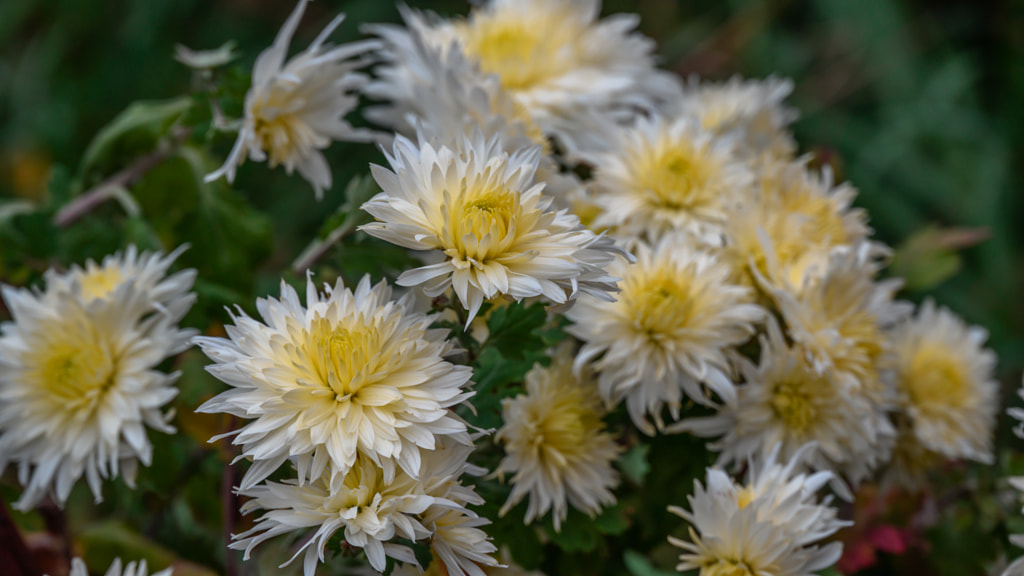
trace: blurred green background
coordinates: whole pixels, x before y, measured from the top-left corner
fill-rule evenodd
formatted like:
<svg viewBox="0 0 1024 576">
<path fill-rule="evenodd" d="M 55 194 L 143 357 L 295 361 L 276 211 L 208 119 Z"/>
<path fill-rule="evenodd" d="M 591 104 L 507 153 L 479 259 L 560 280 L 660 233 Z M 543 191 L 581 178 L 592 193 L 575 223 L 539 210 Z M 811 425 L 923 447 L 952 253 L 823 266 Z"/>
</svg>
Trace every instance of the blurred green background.
<svg viewBox="0 0 1024 576">
<path fill-rule="evenodd" d="M 795 91 L 789 102 L 801 112 L 794 128 L 802 152 L 812 152 L 860 189 L 857 203 L 867 209 L 878 238 L 898 248 L 894 273 L 908 276 L 910 300 L 933 296 L 972 322 L 989 328 L 1007 402 L 1014 402 L 1024 360 L 1024 225 L 1019 190 L 1024 182 L 1024 80 L 1024 1 L 790 0 L 701 2 L 668 0 L 607 0 L 604 12 L 639 12 L 642 32 L 658 41 L 662 64 L 684 75 L 697 74 L 707 78 L 782 76 L 794 79 Z M 0 200 L 21 199 L 44 202 L 52 170 L 74 173 L 92 137 L 134 100 L 171 98 L 190 90 L 191 72 L 171 58 L 176 42 L 201 50 L 237 41 L 245 68 L 270 41 L 295 4 L 290 0 L 0 0 Z M 269 241 L 253 250 L 260 267 L 253 288 L 245 277 L 217 281 L 239 291 L 243 302 L 273 290 L 279 276 L 342 201 L 345 183 L 381 157 L 372 147 L 335 144 L 329 151 L 335 177 L 335 188 L 318 204 L 305 181 L 258 165 L 241 168 L 237 188 L 264 216 L 249 222 L 251 229 L 269 227 Z M 304 46 L 338 10 L 349 14 L 336 41 L 356 39 L 361 22 L 397 21 L 397 10 L 390 0 L 318 0 L 311 5 L 293 45 Z M 448 14 L 465 13 L 468 3 L 454 0 L 410 2 L 411 6 Z M 1024 444 L 1012 436 L 1004 417 L 999 432 L 1000 453 Z M 148 204 L 142 184 L 136 192 L 143 211 L 165 209 L 174 197 Z M 107 246 L 83 246 L 73 254 L 102 255 Z M 24 278 L 10 276 L 0 261 L 0 281 L 19 284 Z M 185 369 L 198 373 L 202 361 L 189 355 Z M 202 461 L 216 475 L 216 462 Z"/>
</svg>

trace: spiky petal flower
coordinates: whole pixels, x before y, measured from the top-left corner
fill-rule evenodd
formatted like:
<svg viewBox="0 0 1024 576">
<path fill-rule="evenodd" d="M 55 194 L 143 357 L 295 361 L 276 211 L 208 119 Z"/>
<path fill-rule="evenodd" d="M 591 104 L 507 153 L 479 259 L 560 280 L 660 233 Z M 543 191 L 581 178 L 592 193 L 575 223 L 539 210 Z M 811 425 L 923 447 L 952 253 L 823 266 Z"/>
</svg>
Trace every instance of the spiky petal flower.
<svg viewBox="0 0 1024 576">
<path fill-rule="evenodd" d="M 482 502 L 471 488 L 461 485 L 459 479 L 464 473 L 479 474 L 479 470 L 467 464 L 465 459 L 473 448 L 440 440 L 436 449 L 424 452 L 417 471 L 411 475 L 399 468 L 392 478 L 369 457 L 361 454 L 347 472 L 337 474 L 328 468 L 320 477 L 304 484 L 291 480 L 281 483 L 270 481 L 240 492 L 252 500 L 243 505 L 243 513 L 266 510 L 251 529 L 236 536 L 231 548 L 245 551 L 245 560 L 257 545 L 279 535 L 314 529 L 313 533 L 296 552 L 292 559 L 304 554 L 304 575 L 313 576 L 318 562 L 323 562 L 327 543 L 340 529 L 346 542 L 365 551 L 372 567 L 379 572 L 384 570 L 387 557 L 416 565 L 415 555 L 409 547 L 392 542 L 396 538 L 418 541 L 451 535 L 437 525 L 445 523 L 436 512 L 439 508 L 452 510 L 469 518 L 477 517 L 464 505 Z M 460 549 L 445 560 L 449 573 L 456 574 L 467 565 L 466 549 Z M 484 550 L 487 546 L 485 538 L 478 540 L 475 550 Z"/>
<path fill-rule="evenodd" d="M 166 279 L 161 277 L 170 261 L 155 255 L 142 255 L 143 262 L 162 262 L 157 273 L 150 267 L 119 266 L 116 258 L 104 266 L 109 273 L 93 274 L 76 269 L 63 276 L 51 271 L 46 277 L 51 284 L 45 292 L 3 286 L 3 297 L 14 321 L 0 325 L 0 471 L 10 462 L 17 463 L 25 490 L 16 506 L 27 511 L 49 494 L 62 506 L 75 482 L 84 475 L 96 499 L 101 500 L 101 479 L 122 475 L 131 485 L 139 461 L 149 466 L 153 450 L 146 434 L 146 426 L 169 434 L 175 431 L 169 424 L 172 414 L 161 409 L 178 394 L 171 385 L 179 374 L 165 374 L 155 369 L 164 359 L 185 350 L 194 331 L 176 326 L 192 305 L 195 295 L 188 292 L 194 273 L 188 272 Z M 114 270 L 123 276 L 107 284 Z"/>
<path fill-rule="evenodd" d="M 224 412 L 252 421 L 237 431 L 233 441 L 254 462 L 240 483 L 244 490 L 257 484 L 289 459 L 294 457 L 300 482 L 319 478 L 330 468 L 343 475 L 356 463 L 358 454 L 384 468 L 389 479 L 396 463 L 414 478 L 419 468 L 420 449 L 434 450 L 438 436 L 452 436 L 469 443 L 465 424 L 448 409 L 472 395 L 463 389 L 471 376 L 471 368 L 452 364 L 443 359 L 454 349 L 445 330 L 431 329 L 432 317 L 414 311 L 412 292 L 393 302 L 390 288 L 383 280 L 374 287 L 366 275 L 353 292 L 339 280 L 319 294 L 310 276 L 307 280 L 305 307 L 294 289 L 282 282 L 280 299 L 261 299 L 256 303 L 262 322 L 238 312 L 226 338 L 202 337 L 195 340 L 215 363 L 207 370 L 232 387 L 199 407 L 199 412 Z"/>
<path fill-rule="evenodd" d="M 796 147 L 786 127 L 798 116 L 795 111 L 783 105 L 783 101 L 793 91 L 793 84 L 790 80 L 771 77 L 761 80 L 745 80 L 734 76 L 726 82 L 719 83 L 707 82 L 691 79 L 679 104 L 682 113 L 697 119 L 702 128 L 716 135 L 735 135 L 742 143 L 738 150 L 745 155 L 772 154 L 778 157 L 785 157 L 791 154 Z"/>
<path fill-rule="evenodd" d="M 595 228 L 612 228 L 617 235 L 641 237 L 655 243 L 665 232 L 687 232 L 714 244 L 720 244 L 729 211 L 750 192 L 746 189 L 753 184 L 753 174 L 735 157 L 731 138 L 714 138 L 688 117 L 655 116 L 640 119 L 633 126 L 612 131 L 604 150 L 584 156 L 595 169 L 594 179 L 595 201 L 603 211 L 594 221 Z"/>
<path fill-rule="evenodd" d="M 896 327 L 891 338 L 895 359 L 894 376 L 901 403 L 910 420 L 913 436 L 922 446 L 947 458 L 966 458 L 986 463 L 992 462 L 992 439 L 999 402 L 999 386 L 993 376 L 996 360 L 995 353 L 983 347 L 988 333 L 982 328 L 969 326 L 947 309 L 938 307 L 930 299 L 922 305 L 915 317 Z"/>
<path fill-rule="evenodd" d="M 353 128 L 344 118 L 358 103 L 356 91 L 366 83 L 366 76 L 355 71 L 365 65 L 366 59 L 355 58 L 377 47 L 377 42 L 368 41 L 336 46 L 327 43 L 328 37 L 345 17 L 341 14 L 331 22 L 308 48 L 286 61 L 289 45 L 309 0 L 300 0 L 279 32 L 273 44 L 257 58 L 252 75 L 252 85 L 245 98 L 245 113 L 236 142 L 223 166 L 206 177 L 208 182 L 225 176 L 229 182 L 233 181 L 237 167 L 249 157 L 257 161 L 269 160 L 270 166 L 284 165 L 289 174 L 296 169 L 313 187 L 318 198 L 331 186 L 332 178 L 329 166 L 321 151 L 329 146 L 332 140 L 367 141 L 372 137 L 370 132 Z"/>
<path fill-rule="evenodd" d="M 709 448 L 721 451 L 718 461 L 720 465 L 732 464 L 738 467 L 753 458 L 767 458 L 772 451 L 778 451 L 781 459 L 787 461 L 803 450 L 809 467 L 818 470 L 831 470 L 836 476 L 833 486 L 846 497 L 853 498 L 839 476 L 855 486 L 887 458 L 895 433 L 883 407 L 855 388 L 843 385 L 830 371 L 820 373 L 811 366 L 803 352 L 788 345 L 777 322 L 769 320 L 766 336 L 761 338 L 761 358 L 758 367 L 745 360 L 739 365 L 745 382 L 738 387 L 736 405 L 724 405 L 714 416 L 687 419 L 672 427 L 673 431 L 688 431 L 704 437 L 719 437 Z M 810 442 L 814 442 L 814 449 L 803 449 Z"/>
<path fill-rule="evenodd" d="M 1024 409 L 1017 407 L 1012 407 L 1007 410 L 1010 416 L 1017 420 L 1017 424 L 1014 428 L 1014 434 L 1020 438 L 1024 438 Z M 1002 576 L 1024 576 L 1024 555 L 1014 562 L 1004 571 Z M 1008 480 L 1012 487 L 1018 491 L 1024 494 L 1024 476 L 1010 477 Z M 1024 548 L 1024 534 L 1012 534 L 1009 538 L 1010 542 L 1016 546 Z M 1018 396 L 1024 399 L 1024 387 L 1018 389 Z"/>
<path fill-rule="evenodd" d="M 822 546 L 817 543 L 850 523 L 838 520 L 827 496 L 821 504 L 815 503 L 815 494 L 831 479 L 829 471 L 808 475 L 798 473 L 803 453 L 798 452 L 787 465 L 776 464 L 776 453 L 772 453 L 761 467 L 752 461 L 746 485 L 739 485 L 721 470 L 708 468 L 706 487 L 695 480 L 695 494 L 689 497 L 690 511 L 673 506 L 668 509 L 690 523 L 690 543 L 670 536 L 668 541 L 684 550 L 676 570 L 683 571 L 697 569 L 702 576 L 809 576 L 834 564 L 842 554 L 842 543 L 835 542 Z"/>
<path fill-rule="evenodd" d="M 371 235 L 413 250 L 440 250 L 444 255 L 444 261 L 404 272 L 397 281 L 402 286 L 422 285 L 429 296 L 436 296 L 451 287 L 473 319 L 485 299 L 505 296 L 517 300 L 538 295 L 555 304 L 567 304 L 583 293 L 605 300 L 613 300 L 607 293 L 616 290 L 616 280 L 604 271 L 619 251 L 610 239 L 597 235 L 582 226 L 576 217 L 551 208 L 551 198 L 542 195 L 543 185 L 534 181 L 540 155 L 540 147 L 523 148 L 511 154 L 504 152 L 500 137 L 485 139 L 478 133 L 474 138 L 463 136 L 454 148 L 422 142 L 418 145 L 399 136 L 388 159 L 393 171 L 374 165 L 371 170 L 383 191 L 362 206 L 379 221 L 360 228 Z"/>
<path fill-rule="evenodd" d="M 567 330 L 585 343 L 575 361 L 578 370 L 596 358 L 594 369 L 599 372 L 599 389 L 606 402 L 615 403 L 624 398 L 632 421 L 645 433 L 654 434 L 655 429 L 645 418 L 650 414 L 659 430 L 665 428 L 661 413 L 667 405 L 673 420 L 678 420 L 684 393 L 695 401 L 712 405 L 704 386 L 731 404 L 736 399 L 728 357 L 730 349 L 745 342 L 765 313 L 754 301 L 751 288 L 733 283 L 731 269 L 714 255 L 695 246 L 693 239 L 676 234 L 664 236 L 654 247 L 639 242 L 634 251 L 638 261 L 631 265 L 620 259 L 608 271 L 623 278 L 619 299 L 611 304 L 584 297 L 566 315 L 574 323 Z"/>
<path fill-rule="evenodd" d="M 148 568 L 145 559 L 138 562 L 130 562 L 122 569 L 122 562 L 120 558 L 116 558 L 110 566 L 105 576 L 148 576 Z M 71 570 L 69 576 L 89 576 L 89 572 L 85 563 L 82 559 L 77 557 L 72 559 Z M 158 572 L 152 574 L 151 576 L 171 576 L 174 568 L 167 568 Z"/>
<path fill-rule="evenodd" d="M 634 15 L 618 15 L 599 21 L 600 0 L 494 0 L 472 11 L 468 19 L 455 21 L 406 13 L 406 24 L 429 43 L 445 48 L 460 49 L 485 74 L 495 74 L 502 86 L 548 134 L 580 108 L 615 109 L 634 107 L 650 109 L 666 101 L 678 99 L 681 89 L 678 81 L 671 74 L 655 69 L 653 59 L 653 42 L 633 32 L 639 19 Z M 376 71 L 380 80 L 367 87 L 370 94 L 394 102 L 391 118 L 401 121 L 420 94 L 415 88 L 415 80 L 422 72 L 415 67 L 418 62 L 387 50 L 383 59 L 388 63 Z M 402 30 L 390 28 L 389 35 L 400 47 Z"/>
<path fill-rule="evenodd" d="M 504 444 L 506 454 L 496 470 L 496 474 L 512 473 L 513 490 L 500 513 L 504 514 L 528 495 L 529 504 L 524 520 L 527 524 L 551 510 L 554 526 L 557 532 L 568 512 L 568 503 L 593 517 L 603 505 L 613 504 L 616 498 L 611 491 L 619 481 L 612 465 L 620 451 L 613 436 L 605 431 L 602 419 L 604 410 L 589 372 L 585 371 L 579 376 L 573 373 L 571 350 L 563 346 L 548 369 L 537 364 L 525 377 L 526 394 L 503 400 L 503 425 L 495 439 Z"/>
</svg>

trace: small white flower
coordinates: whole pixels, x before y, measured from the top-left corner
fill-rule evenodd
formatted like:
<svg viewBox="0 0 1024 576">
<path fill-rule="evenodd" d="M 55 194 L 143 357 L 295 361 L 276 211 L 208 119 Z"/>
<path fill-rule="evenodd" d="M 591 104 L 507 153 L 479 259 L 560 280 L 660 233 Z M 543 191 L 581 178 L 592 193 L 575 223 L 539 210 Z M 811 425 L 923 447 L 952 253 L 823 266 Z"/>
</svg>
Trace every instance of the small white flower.
<svg viewBox="0 0 1024 576">
<path fill-rule="evenodd" d="M 3 287 L 3 297 L 14 320 L 0 326 L 0 471 L 10 462 L 18 463 L 19 479 L 26 489 L 16 506 L 27 511 L 49 494 L 62 506 L 75 482 L 84 475 L 97 500 L 101 499 L 101 479 L 121 475 L 132 485 L 138 461 L 148 466 L 153 455 L 145 427 L 173 434 L 169 421 L 174 413 L 161 411 L 178 393 L 171 385 L 179 374 L 157 372 L 156 367 L 166 358 L 186 349 L 194 331 L 176 326 L 195 300 L 188 291 L 195 273 L 191 271 L 163 278 L 172 258 L 146 253 L 136 260 L 133 248 L 125 260 L 118 256 L 106 259 L 102 268 L 90 263 L 85 271 L 77 268 L 64 275 L 49 271 L 47 292 Z"/>
<path fill-rule="evenodd" d="M 720 470 L 708 468 L 706 487 L 695 481 L 695 494 L 688 498 L 691 510 L 669 507 L 671 512 L 682 517 L 691 525 L 689 542 L 671 536 L 668 541 L 684 550 L 676 570 L 683 571 L 698 569 L 702 576 L 809 576 L 834 564 L 842 554 L 842 543 L 835 542 L 822 546 L 817 543 L 850 523 L 838 520 L 828 497 L 821 504 L 815 503 L 815 495 L 830 479 L 831 473 L 821 472 L 809 476 L 795 473 L 802 464 L 799 451 L 786 466 L 777 463 L 773 452 L 762 467 L 751 463 L 746 485 L 739 485 Z"/>
<path fill-rule="evenodd" d="M 421 450 L 434 450 L 438 436 L 451 436 L 469 444 L 465 423 L 449 410 L 473 394 L 464 390 L 472 370 L 443 360 L 453 349 L 445 330 L 431 329 L 432 317 L 413 311 L 413 293 L 392 302 L 391 289 L 384 281 L 372 287 L 367 275 L 352 292 L 340 280 L 321 295 L 308 277 L 304 307 L 294 289 L 282 282 L 281 299 L 259 299 L 257 304 L 263 323 L 240 313 L 234 317 L 235 325 L 227 327 L 228 338 L 201 337 L 195 340 L 215 363 L 207 370 L 232 387 L 199 407 L 198 412 L 225 412 L 252 421 L 237 431 L 233 442 L 254 462 L 240 483 L 243 490 L 254 486 L 291 458 L 296 464 L 300 482 L 319 478 L 329 467 L 344 475 L 360 455 L 384 468 L 390 479 L 396 463 L 414 478 L 420 466 Z"/>
<path fill-rule="evenodd" d="M 783 105 L 783 101 L 793 91 L 793 84 L 791 80 L 771 77 L 763 80 L 745 80 L 735 76 L 728 81 L 720 83 L 702 82 L 695 78 L 690 80 L 678 105 L 682 113 L 695 118 L 704 129 L 718 135 L 730 134 L 738 136 L 743 145 L 740 151 L 750 154 L 770 153 L 778 157 L 788 157 L 796 147 L 787 129 L 797 116 L 796 111 Z"/>
<path fill-rule="evenodd" d="M 581 377 L 573 374 L 571 350 L 564 346 L 556 355 L 550 367 L 535 366 L 525 377 L 526 394 L 503 400 L 503 425 L 495 439 L 504 444 L 506 454 L 496 470 L 496 474 L 512 473 L 513 490 L 500 512 L 502 516 L 528 495 L 529 505 L 523 522 L 528 524 L 551 510 L 554 526 L 557 532 L 568 514 L 568 504 L 592 516 L 596 515 L 602 506 L 613 504 L 616 498 L 611 490 L 618 484 L 618 477 L 612 466 L 620 451 L 613 435 L 607 432 L 602 421 L 604 410 L 588 370 Z"/>
<path fill-rule="evenodd" d="M 318 562 L 324 562 L 326 544 L 337 531 L 342 530 L 346 542 L 365 551 L 372 567 L 379 572 L 384 570 L 387 556 L 411 564 L 418 564 L 410 547 L 392 542 L 395 537 L 417 542 L 436 537 L 435 544 L 451 554 L 445 562 L 451 574 L 466 569 L 477 553 L 485 554 L 489 544 L 475 532 L 483 522 L 472 522 L 460 531 L 438 513 L 438 508 L 453 510 L 469 518 L 476 518 L 464 505 L 482 502 L 471 488 L 460 484 L 459 479 L 464 473 L 478 474 L 479 470 L 465 463 L 472 446 L 440 443 L 436 449 L 424 452 L 417 472 L 413 476 L 400 469 L 390 478 L 372 459 L 361 454 L 349 470 L 342 475 L 326 468 L 322 476 L 304 485 L 294 480 L 279 483 L 269 481 L 240 493 L 252 499 L 242 506 L 243 513 L 266 510 L 250 530 L 235 536 L 231 548 L 245 551 L 246 561 L 256 545 L 279 535 L 310 529 L 316 530 L 296 552 L 294 558 L 303 555 L 305 576 L 313 576 Z M 473 542 L 453 542 L 447 539 L 461 534 L 471 534 Z"/>
<path fill-rule="evenodd" d="M 667 406 L 673 420 L 678 420 L 684 393 L 697 402 L 712 405 L 704 386 L 731 404 L 735 399 L 735 388 L 731 380 L 730 349 L 747 341 L 764 315 L 763 309 L 753 303 L 753 290 L 734 283 L 732 270 L 716 256 L 697 247 L 691 238 L 675 234 L 664 236 L 653 248 L 639 242 L 634 250 L 638 261 L 631 265 L 619 259 L 608 271 L 622 278 L 620 295 L 617 301 L 609 303 L 583 297 L 566 315 L 574 323 L 567 330 L 585 343 L 575 360 L 578 369 L 597 358 L 593 368 L 599 372 L 599 389 L 606 402 L 615 403 L 625 398 L 627 409 L 634 424 L 648 435 L 656 430 L 647 420 L 647 415 L 652 416 L 658 430 L 665 428 L 661 412 Z"/>
<path fill-rule="evenodd" d="M 308 48 L 286 62 L 289 45 L 309 0 L 300 0 L 281 29 L 273 44 L 257 58 L 252 75 L 252 86 L 246 96 L 244 119 L 235 144 L 223 166 L 206 177 L 208 182 L 225 176 L 232 183 L 237 167 L 249 157 L 257 161 L 269 160 L 270 166 L 284 165 L 289 174 L 296 169 L 314 187 L 318 200 L 332 181 L 331 170 L 320 150 L 327 148 L 332 140 L 367 141 L 373 137 L 368 131 L 353 128 L 344 118 L 358 103 L 357 90 L 366 83 L 366 76 L 355 71 L 365 65 L 366 59 L 352 59 L 378 47 L 377 43 L 370 41 L 334 46 L 326 43 L 329 36 L 345 17 L 340 15 L 332 21 Z"/>
<path fill-rule="evenodd" d="M 612 131 L 604 151 L 582 155 L 594 168 L 594 201 L 602 210 L 592 224 L 597 228 L 611 228 L 619 235 L 645 238 L 652 243 L 668 232 L 686 232 L 713 244 L 720 244 L 729 211 L 746 195 L 754 177 L 747 166 L 736 159 L 729 139 L 715 139 L 690 118 L 684 116 L 673 118 L 657 115 L 638 120 L 635 125 Z"/>
<path fill-rule="evenodd" d="M 104 576 L 148 576 L 148 570 L 146 560 L 141 560 L 137 563 L 135 562 L 129 562 L 122 572 L 122 562 L 120 558 L 116 558 L 113 562 Z M 69 576 L 90 576 L 87 567 L 82 559 L 76 557 L 72 559 L 71 570 Z M 174 568 L 168 568 L 152 574 L 151 576 L 171 576 Z"/>
<path fill-rule="evenodd" d="M 911 433 L 922 446 L 949 459 L 966 458 L 985 463 L 992 463 L 992 440 L 999 403 L 999 384 L 994 378 L 996 355 L 983 346 L 988 334 L 983 328 L 967 325 L 947 309 L 938 307 L 928 299 L 913 317 L 894 328 L 891 339 L 895 359 L 893 373 L 900 403 L 910 420 Z"/>
<path fill-rule="evenodd" d="M 829 372 L 820 373 L 812 367 L 803 353 L 787 344 L 777 323 L 773 319 L 768 321 L 767 336 L 761 338 L 761 358 L 758 367 L 745 360 L 740 363 L 744 383 L 737 387 L 736 404 L 719 407 L 719 413 L 709 417 L 686 419 L 670 429 L 689 431 L 704 437 L 720 437 L 709 448 L 721 451 L 718 464 L 741 466 L 754 457 L 765 458 L 775 449 L 784 461 L 792 458 L 810 442 L 815 442 L 815 449 L 804 450 L 809 467 L 818 470 L 830 470 L 837 474 L 832 486 L 847 499 L 853 496 L 839 478 L 839 474 L 855 486 L 888 457 L 895 431 L 884 409 L 859 390 L 843 385 Z"/>
<path fill-rule="evenodd" d="M 404 286 L 422 286 L 427 295 L 436 296 L 451 287 L 473 320 L 484 300 L 502 296 L 518 299 L 539 296 L 555 304 L 571 303 L 582 293 L 611 301 L 610 292 L 616 290 L 616 280 L 604 271 L 619 251 L 611 240 L 585 229 L 574 215 L 551 208 L 551 198 L 542 195 L 543 185 L 534 182 L 541 150 L 537 147 L 523 148 L 511 154 L 505 153 L 500 137 L 485 139 L 479 132 L 472 138 L 463 135 L 454 148 L 422 142 L 418 145 L 399 136 L 388 159 L 393 171 L 372 165 L 373 175 L 383 191 L 362 206 L 378 220 L 360 228 L 369 234 L 412 250 L 440 250 L 445 258 L 441 262 L 403 272 L 397 283 Z"/>
<path fill-rule="evenodd" d="M 418 35 L 431 45 L 461 51 L 485 74 L 496 76 L 502 87 L 546 133 L 557 132 L 570 136 L 567 122 L 581 109 L 621 110 L 625 108 L 653 108 L 667 101 L 676 101 L 681 93 L 680 82 L 671 74 L 654 68 L 654 42 L 633 32 L 638 22 L 636 15 L 617 15 L 598 21 L 600 0 L 494 0 L 474 9 L 466 20 L 446 20 L 409 11 L 404 15 L 410 32 L 394 27 L 377 26 L 375 31 L 385 37 L 389 45 L 384 52 L 385 65 L 376 70 L 378 79 L 368 86 L 368 93 L 392 102 L 393 110 L 386 115 L 399 122 L 404 121 L 404 111 L 415 108 L 421 91 L 416 90 L 417 79 L 423 76 L 419 60 L 406 57 L 406 48 L 414 42 L 407 35 Z"/>
</svg>

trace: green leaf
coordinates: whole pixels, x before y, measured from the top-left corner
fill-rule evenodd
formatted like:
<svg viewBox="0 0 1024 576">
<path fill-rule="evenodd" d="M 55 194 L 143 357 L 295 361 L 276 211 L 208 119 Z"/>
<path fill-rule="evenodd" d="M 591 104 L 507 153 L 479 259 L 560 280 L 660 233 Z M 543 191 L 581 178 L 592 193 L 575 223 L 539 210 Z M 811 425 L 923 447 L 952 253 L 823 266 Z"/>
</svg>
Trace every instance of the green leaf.
<svg viewBox="0 0 1024 576">
<path fill-rule="evenodd" d="M 618 459 L 618 465 L 625 477 L 635 484 L 642 485 L 644 478 L 650 469 L 650 465 L 648 461 L 648 455 L 650 450 L 650 446 L 646 444 L 636 444 Z"/>
<path fill-rule="evenodd" d="M 144 152 L 148 152 L 155 148 L 160 138 L 166 134 L 171 125 L 187 112 L 193 102 L 189 97 L 184 96 L 173 99 L 157 101 L 139 101 L 133 103 L 98 132 L 86 150 L 79 167 L 79 178 L 84 180 L 94 172 L 104 174 L 113 170 L 120 161 L 127 157 L 133 158 Z"/>
<path fill-rule="evenodd" d="M 624 563 L 632 576 L 673 576 L 677 573 L 658 569 L 652 565 L 648 559 L 643 555 L 633 550 L 627 550 L 623 556 Z"/>
</svg>

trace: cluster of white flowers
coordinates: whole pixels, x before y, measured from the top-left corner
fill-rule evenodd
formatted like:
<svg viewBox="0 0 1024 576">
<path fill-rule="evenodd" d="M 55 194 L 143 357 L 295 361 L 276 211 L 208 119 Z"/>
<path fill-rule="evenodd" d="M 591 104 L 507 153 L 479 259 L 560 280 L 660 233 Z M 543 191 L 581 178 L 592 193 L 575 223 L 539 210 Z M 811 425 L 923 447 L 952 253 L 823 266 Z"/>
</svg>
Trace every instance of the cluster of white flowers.
<svg viewBox="0 0 1024 576">
<path fill-rule="evenodd" d="M 48 271 L 45 291 L 3 286 L 3 298 L 13 320 L 0 326 L 0 471 L 10 463 L 17 464 L 19 480 L 26 487 L 15 507 L 28 511 L 48 496 L 63 506 L 73 486 L 84 475 L 96 499 L 101 500 L 101 480 L 120 475 L 132 485 L 139 462 L 148 466 L 153 458 L 146 427 L 173 434 L 169 422 L 174 412 L 162 410 L 178 393 L 172 385 L 180 374 L 157 371 L 161 361 L 186 349 L 195 330 L 178 328 L 178 324 L 191 307 L 196 295 L 190 292 L 196 273 L 190 270 L 168 275 L 169 268 L 182 250 L 167 255 L 138 252 L 133 245 L 123 252 L 64 272 Z"/>
<path fill-rule="evenodd" d="M 198 412 L 230 414 L 244 423 L 226 434 L 248 466 L 236 490 L 247 499 L 241 512 L 261 515 L 229 545 L 246 553 L 278 535 L 307 534 L 291 559 L 303 556 L 305 576 L 313 576 L 334 538 L 364 551 L 372 569 L 383 572 L 392 558 L 399 573 L 421 568 L 410 543 L 430 545 L 432 574 L 483 576 L 501 568 L 482 518 L 471 507 L 485 503 L 469 479 L 489 472 L 469 462 L 475 440 L 490 432 L 473 428 L 457 412 L 472 396 L 472 368 L 453 362 L 459 347 L 416 302 L 419 294 L 454 307 L 475 338 L 483 310 L 526 300 L 549 303 L 549 314 L 564 314 L 570 339 L 525 375 L 522 394 L 503 390 L 502 419 L 492 443 L 505 454 L 491 476 L 512 483 L 501 516 L 526 499 L 525 524 L 549 514 L 559 532 L 571 506 L 592 517 L 615 502 L 621 446 L 603 418 L 620 404 L 643 435 L 685 431 L 708 439 L 720 465 L 749 472 L 742 486 L 716 465 L 689 500 L 691 510 L 671 509 L 693 525 L 678 568 L 706 576 L 745 575 L 807 576 L 837 562 L 842 545 L 822 542 L 844 526 L 828 497 L 818 504 L 815 494 L 826 486 L 850 500 L 858 483 L 879 475 L 912 485 L 940 458 L 989 462 L 999 392 L 985 333 L 928 301 L 918 309 L 895 299 L 901 281 L 879 279 L 890 250 L 871 238 L 865 212 L 852 206 L 856 191 L 799 150 L 788 126 L 797 115 L 783 104 L 793 85 L 780 79 L 685 82 L 654 66 L 653 43 L 637 33 L 632 15 L 599 19 L 599 0 L 490 0 L 458 20 L 402 8 L 405 26 L 368 25 L 369 40 L 338 46 L 327 43 L 340 15 L 305 50 L 289 59 L 287 50 L 308 2 L 300 0 L 273 43 L 256 61 L 236 142 L 222 167 L 208 177 L 230 179 L 247 158 L 299 171 L 319 195 L 332 184 L 324 149 L 334 140 L 384 142 L 386 166 L 370 166 L 380 191 L 361 207 L 374 219 L 359 231 L 418 253 L 424 264 L 399 275 L 400 295 L 385 281 L 317 285 L 307 276 L 305 301 L 284 281 L 279 296 L 257 300 L 258 319 L 237 309 L 224 337 L 193 338 L 213 362 L 207 370 L 229 387 L 200 406 Z M 177 253 L 140 255 L 131 249 L 97 264 L 46 275 L 47 290 L 3 289 L 12 317 L 0 333 L 0 469 L 14 461 L 26 488 L 18 507 L 29 508 L 49 494 L 61 503 L 83 473 L 98 499 L 101 479 L 122 472 L 128 481 L 152 457 L 145 426 L 170 432 L 165 405 L 174 397 L 173 378 L 154 367 L 189 344 L 193 332 L 176 327 L 192 303 L 192 271 L 166 276 Z M 376 101 L 365 115 L 394 135 L 356 129 L 344 119 L 363 96 Z"/>
</svg>

